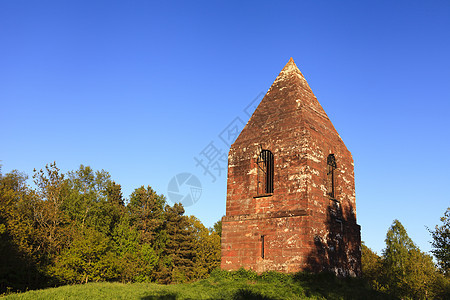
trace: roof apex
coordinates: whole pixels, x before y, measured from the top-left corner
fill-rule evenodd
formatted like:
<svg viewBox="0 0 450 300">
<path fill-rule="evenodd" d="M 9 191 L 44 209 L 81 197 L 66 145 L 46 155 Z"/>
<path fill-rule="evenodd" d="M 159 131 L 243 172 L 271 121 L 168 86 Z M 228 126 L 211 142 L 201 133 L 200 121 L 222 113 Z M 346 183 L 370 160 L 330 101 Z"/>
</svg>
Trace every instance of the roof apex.
<svg viewBox="0 0 450 300">
<path fill-rule="evenodd" d="M 289 75 L 295 74 L 300 75 L 301 79 L 305 80 L 305 79 L 303 75 L 295 63 L 292 57 L 290 59 L 281 71 L 278 77 L 285 77 Z"/>
<path fill-rule="evenodd" d="M 291 57 L 273 83 L 257 107 L 235 142 L 233 147 L 240 145 L 260 144 L 275 149 L 278 142 L 286 138 L 295 140 L 299 143 L 301 142 L 296 138 L 303 135 L 304 139 L 314 139 L 321 136 L 328 141 L 333 140 L 332 146 L 343 142 L 327 115 L 312 91 L 303 75 Z"/>
<path fill-rule="evenodd" d="M 295 86 L 301 87 L 311 93 L 312 92 L 304 76 L 295 63 L 292 56 L 287 63 L 280 72 L 273 83 L 268 92 L 274 89 L 279 89 L 285 87 L 293 88 Z"/>
</svg>

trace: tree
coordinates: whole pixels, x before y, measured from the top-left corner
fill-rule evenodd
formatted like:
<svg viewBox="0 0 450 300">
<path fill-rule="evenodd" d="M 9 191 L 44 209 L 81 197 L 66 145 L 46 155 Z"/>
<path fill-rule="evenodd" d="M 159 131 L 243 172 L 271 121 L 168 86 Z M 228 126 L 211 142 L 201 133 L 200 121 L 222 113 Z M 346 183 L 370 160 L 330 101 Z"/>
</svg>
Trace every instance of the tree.
<svg viewBox="0 0 450 300">
<path fill-rule="evenodd" d="M 125 207 L 123 206 L 125 205 L 121 189 L 121 185 L 120 184 L 116 184 L 114 181 L 110 181 L 106 187 L 106 189 L 107 201 L 113 205 L 121 207 Z"/>
<path fill-rule="evenodd" d="M 130 226 L 129 216 L 124 214 L 120 222 L 114 229 L 112 233 L 112 246 L 111 250 L 117 258 L 116 263 L 119 279 L 123 282 L 147 282 L 152 281 L 154 276 L 153 272 L 155 267 L 159 260 L 158 252 L 148 243 L 141 243 L 140 234 L 136 229 Z"/>
<path fill-rule="evenodd" d="M 106 188 L 106 199 L 107 199 L 105 207 L 106 214 L 109 216 L 109 233 L 113 232 L 115 227 L 117 227 L 120 223 L 122 218 L 126 215 L 125 206 L 125 202 L 123 198 L 121 189 L 121 185 L 117 184 L 113 181 L 110 181 Z"/>
<path fill-rule="evenodd" d="M 62 191 L 64 184 L 64 176 L 57 167 L 55 162 L 45 166 L 45 170 L 34 171 L 34 182 L 37 187 L 37 194 L 39 198 L 33 203 L 33 209 L 34 219 L 38 226 L 38 235 L 41 246 L 47 255 L 47 259 L 51 259 L 51 257 L 60 251 L 64 246 L 67 235 L 63 231 L 63 225 L 67 223 L 66 217 L 62 212 L 63 199 L 62 195 Z"/>
<path fill-rule="evenodd" d="M 72 225 L 77 227 L 81 230 L 87 227 L 94 227 L 98 230 L 107 233 L 114 222 L 115 216 L 110 215 L 112 212 L 107 204 L 111 201 L 120 201 L 121 194 L 119 186 L 114 185 L 110 178 L 110 174 L 104 170 L 100 171 L 95 171 L 88 166 L 80 165 L 78 170 L 68 172 L 62 194 L 63 200 L 63 205 L 62 209 L 67 217 L 70 218 Z"/>
<path fill-rule="evenodd" d="M 217 233 L 220 238 L 222 235 L 222 221 L 221 219 L 219 220 L 215 223 L 214 224 L 212 230 L 213 232 Z"/>
<path fill-rule="evenodd" d="M 0 168 L 0 294 L 9 291 L 21 291 L 32 288 L 44 287 L 47 278 L 39 270 L 38 264 L 40 252 L 38 246 L 34 243 L 36 238 L 31 204 L 35 198 L 35 194 L 26 184 L 27 176 L 15 170 L 7 174 L 3 175 Z"/>
<path fill-rule="evenodd" d="M 57 258 L 54 265 L 51 268 L 53 275 L 58 277 L 61 282 L 68 283 L 86 283 L 89 281 L 96 281 L 108 279 L 105 275 L 104 260 L 106 259 L 108 251 L 108 238 L 103 234 L 93 229 L 84 229 L 80 232 L 77 232 L 71 246 L 64 249 L 61 254 Z"/>
<path fill-rule="evenodd" d="M 163 195 L 159 195 L 149 186 L 146 187 L 142 186 L 139 188 L 135 189 L 130 196 L 130 200 L 127 206 L 130 213 L 132 226 L 137 229 L 140 233 L 141 240 L 144 242 L 153 243 L 158 243 L 158 238 L 161 232 L 164 220 L 164 207 L 166 203 L 165 197 Z"/>
<path fill-rule="evenodd" d="M 379 256 L 363 243 L 361 244 L 362 248 L 362 256 L 361 260 L 363 277 L 367 279 L 373 288 L 378 290 L 381 288 L 381 284 L 383 271 L 382 258 Z"/>
<path fill-rule="evenodd" d="M 15 244 L 20 248 L 20 251 L 30 254 L 32 253 L 32 239 L 30 236 L 33 230 L 33 225 L 31 209 L 31 204 L 35 198 L 35 194 L 30 190 L 26 184 L 27 176 L 15 170 L 3 176 L 0 172 L 0 235 L 4 233 L 8 235 L 13 239 Z"/>
<path fill-rule="evenodd" d="M 431 252 L 435 255 L 438 264 L 441 270 L 446 277 L 450 276 L 450 206 L 444 214 L 444 216 L 440 219 L 443 224 L 440 226 L 436 225 L 433 231 L 429 230 L 432 236 L 433 240 L 431 243 L 434 249 Z"/>
<path fill-rule="evenodd" d="M 184 209 L 181 203 L 177 203 L 172 206 L 166 205 L 164 209 L 164 228 L 163 232 L 165 237 L 165 245 L 161 253 L 161 257 L 158 265 L 158 269 L 155 275 L 157 280 L 162 283 L 177 283 L 190 281 L 195 277 L 194 270 L 195 248 L 194 232 L 190 223 L 188 217 L 184 216 Z"/>
<path fill-rule="evenodd" d="M 385 239 L 386 247 L 383 251 L 383 262 L 384 286 L 388 292 L 397 297 L 404 298 L 424 299 L 428 297 L 432 297 L 436 296 L 433 291 L 433 287 L 436 281 L 436 277 L 437 273 L 431 257 L 418 249 L 418 248 L 409 237 L 404 227 L 398 220 L 394 220 L 393 224 L 388 231 Z"/>
<path fill-rule="evenodd" d="M 195 279 L 205 278 L 216 268 L 220 267 L 221 253 L 221 242 L 219 234 L 213 230 L 208 230 L 195 216 L 190 216 L 189 221 L 193 229 L 193 233 L 195 244 L 194 273 Z"/>
</svg>

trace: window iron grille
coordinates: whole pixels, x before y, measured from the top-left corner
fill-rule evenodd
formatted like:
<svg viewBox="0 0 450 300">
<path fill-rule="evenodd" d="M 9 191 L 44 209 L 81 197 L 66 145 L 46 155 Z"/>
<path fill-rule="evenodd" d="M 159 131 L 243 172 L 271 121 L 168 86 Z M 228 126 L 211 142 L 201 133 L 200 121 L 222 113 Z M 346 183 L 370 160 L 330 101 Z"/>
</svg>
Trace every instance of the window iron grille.
<svg viewBox="0 0 450 300">
<path fill-rule="evenodd" d="M 335 192 L 335 170 L 337 167 L 336 160 L 334 154 L 329 154 L 327 158 L 327 166 L 328 170 L 327 175 L 327 192 L 328 196 L 334 199 L 336 195 Z"/>
<path fill-rule="evenodd" d="M 271 151 L 267 150 L 262 150 L 257 160 L 258 172 L 258 194 L 268 194 L 273 193 L 273 189 L 274 181 L 273 183 L 274 175 L 274 157 Z"/>
</svg>

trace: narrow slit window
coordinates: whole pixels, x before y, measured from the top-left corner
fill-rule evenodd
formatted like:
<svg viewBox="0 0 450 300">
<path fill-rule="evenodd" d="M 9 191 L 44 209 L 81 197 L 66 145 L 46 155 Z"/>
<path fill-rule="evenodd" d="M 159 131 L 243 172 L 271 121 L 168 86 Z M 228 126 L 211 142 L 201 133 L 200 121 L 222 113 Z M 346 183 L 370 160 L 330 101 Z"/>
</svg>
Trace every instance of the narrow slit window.
<svg viewBox="0 0 450 300">
<path fill-rule="evenodd" d="M 264 250 L 265 252 L 264 245 L 264 240 L 265 236 L 263 235 L 261 235 L 261 256 L 263 260 L 265 256 Z"/>
<path fill-rule="evenodd" d="M 336 194 L 335 193 L 335 170 L 337 167 L 336 160 L 334 154 L 330 154 L 327 158 L 327 169 L 328 167 L 327 176 L 327 193 L 329 197 L 334 198 L 335 198 Z"/>
<path fill-rule="evenodd" d="M 258 194 L 268 194 L 273 193 L 274 166 L 274 157 L 271 151 L 267 150 L 262 150 L 259 156 L 257 161 L 258 169 Z"/>
</svg>

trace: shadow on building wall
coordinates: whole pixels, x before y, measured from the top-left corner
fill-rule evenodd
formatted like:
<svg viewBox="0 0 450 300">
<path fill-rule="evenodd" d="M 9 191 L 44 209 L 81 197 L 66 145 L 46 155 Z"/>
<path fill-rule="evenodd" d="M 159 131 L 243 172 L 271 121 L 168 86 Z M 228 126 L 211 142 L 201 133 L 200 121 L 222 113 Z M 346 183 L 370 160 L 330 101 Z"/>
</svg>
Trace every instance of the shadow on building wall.
<svg viewBox="0 0 450 300">
<path fill-rule="evenodd" d="M 334 202 L 328 207 L 324 231 L 316 234 L 314 238 L 314 248 L 308 256 L 307 261 L 307 271 L 318 272 L 330 272 L 342 277 L 353 276 L 361 276 L 361 248 L 360 227 L 356 222 L 355 214 L 349 210 L 344 215 L 338 201 L 330 200 Z"/>
</svg>

